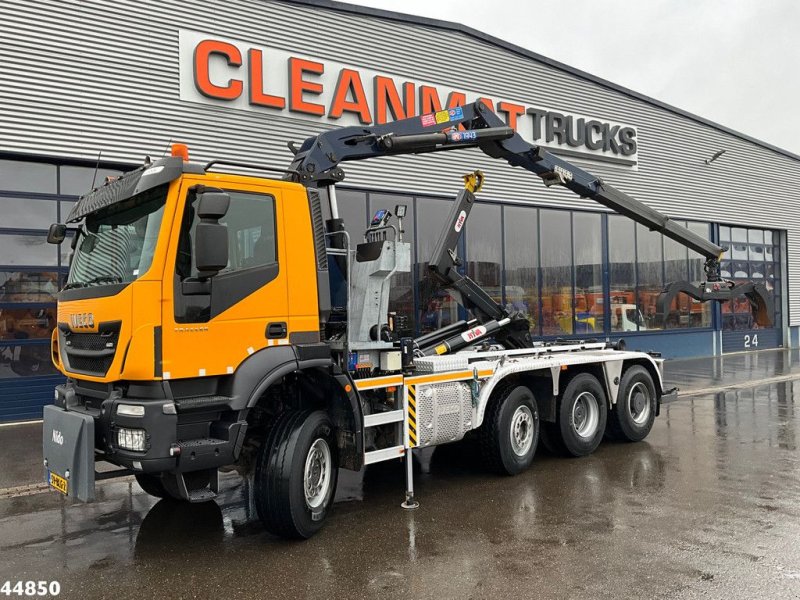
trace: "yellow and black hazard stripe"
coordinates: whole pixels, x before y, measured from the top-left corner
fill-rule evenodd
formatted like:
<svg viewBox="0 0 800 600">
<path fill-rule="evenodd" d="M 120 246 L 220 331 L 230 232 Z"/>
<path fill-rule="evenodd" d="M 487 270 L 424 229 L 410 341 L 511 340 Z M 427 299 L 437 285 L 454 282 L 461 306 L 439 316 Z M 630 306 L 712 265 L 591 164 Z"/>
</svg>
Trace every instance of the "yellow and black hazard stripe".
<svg viewBox="0 0 800 600">
<path fill-rule="evenodd" d="M 407 386 L 408 394 L 408 421 L 409 443 L 409 447 L 417 447 L 417 428 L 416 405 L 416 386 L 414 385 Z"/>
</svg>

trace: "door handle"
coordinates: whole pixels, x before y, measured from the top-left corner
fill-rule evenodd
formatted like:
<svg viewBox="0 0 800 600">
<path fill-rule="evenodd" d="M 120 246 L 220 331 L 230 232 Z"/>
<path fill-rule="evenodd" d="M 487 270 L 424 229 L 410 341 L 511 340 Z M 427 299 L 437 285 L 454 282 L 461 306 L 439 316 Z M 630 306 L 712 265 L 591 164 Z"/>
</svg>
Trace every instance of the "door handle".
<svg viewBox="0 0 800 600">
<path fill-rule="evenodd" d="M 287 335 L 287 326 L 285 322 L 275 322 L 267 324 L 266 335 L 267 339 L 285 338 Z"/>
</svg>

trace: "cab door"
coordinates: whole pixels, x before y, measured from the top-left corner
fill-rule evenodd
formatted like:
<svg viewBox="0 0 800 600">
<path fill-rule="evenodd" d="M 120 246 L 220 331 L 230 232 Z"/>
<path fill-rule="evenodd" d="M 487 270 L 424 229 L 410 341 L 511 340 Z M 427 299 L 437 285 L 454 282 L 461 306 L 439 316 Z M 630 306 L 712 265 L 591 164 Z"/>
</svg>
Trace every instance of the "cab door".
<svg viewBox="0 0 800 600">
<path fill-rule="evenodd" d="M 182 187 L 169 256 L 165 267 L 161 369 L 162 378 L 169 379 L 210 376 L 231 373 L 251 354 L 267 346 L 288 344 L 288 289 L 286 244 L 284 227 L 282 191 L 261 181 L 251 184 L 236 180 L 217 179 L 213 181 L 187 178 Z M 228 266 L 204 283 L 198 276 L 194 260 L 193 235 L 198 219 L 195 213 L 197 184 L 219 188 L 230 195 L 229 212 L 219 221 L 228 228 Z"/>
</svg>

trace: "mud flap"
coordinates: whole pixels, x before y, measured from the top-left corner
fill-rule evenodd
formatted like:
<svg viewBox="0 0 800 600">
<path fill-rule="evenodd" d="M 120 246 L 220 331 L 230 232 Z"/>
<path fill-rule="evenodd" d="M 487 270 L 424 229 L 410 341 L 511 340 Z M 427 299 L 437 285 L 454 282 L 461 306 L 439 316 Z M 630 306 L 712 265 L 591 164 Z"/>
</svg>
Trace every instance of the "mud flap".
<svg viewBox="0 0 800 600">
<path fill-rule="evenodd" d="M 768 327 L 773 326 L 774 301 L 772 296 L 763 283 L 757 283 L 749 282 L 737 284 L 731 284 L 727 282 L 720 282 L 706 283 L 700 286 L 695 286 L 687 281 L 669 283 L 658 297 L 656 304 L 656 322 L 665 326 L 670 313 L 673 301 L 679 293 L 684 293 L 700 302 L 713 301 L 721 302 L 744 296 L 750 303 L 754 320 L 759 326 Z"/>
<path fill-rule="evenodd" d="M 89 415 L 65 410 L 56 406 L 49 405 L 44 407 L 43 424 L 43 440 L 44 474 L 45 482 L 65 495 L 76 498 L 83 502 L 94 501 L 95 494 L 94 419 Z"/>
</svg>

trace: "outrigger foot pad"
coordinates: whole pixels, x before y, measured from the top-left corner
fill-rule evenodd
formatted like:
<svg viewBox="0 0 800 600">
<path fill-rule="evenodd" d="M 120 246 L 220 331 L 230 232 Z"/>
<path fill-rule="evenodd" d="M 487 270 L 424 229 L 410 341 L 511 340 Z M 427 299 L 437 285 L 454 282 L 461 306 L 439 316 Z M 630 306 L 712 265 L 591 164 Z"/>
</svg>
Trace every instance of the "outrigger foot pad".
<svg viewBox="0 0 800 600">
<path fill-rule="evenodd" d="M 759 326 L 768 327 L 773 326 L 774 301 L 765 284 L 749 282 L 736 284 L 730 281 L 723 280 L 714 282 L 707 282 L 697 286 L 685 281 L 671 283 L 666 286 L 658 298 L 656 304 L 656 321 L 664 325 L 673 311 L 672 307 L 675 297 L 681 292 L 701 302 L 712 301 L 722 302 L 745 296 L 750 303 L 754 320 Z"/>
<path fill-rule="evenodd" d="M 408 510 L 413 510 L 419 508 L 419 502 L 415 500 L 413 493 L 409 495 L 407 492 L 406 499 L 401 504 L 401 508 Z"/>
</svg>

